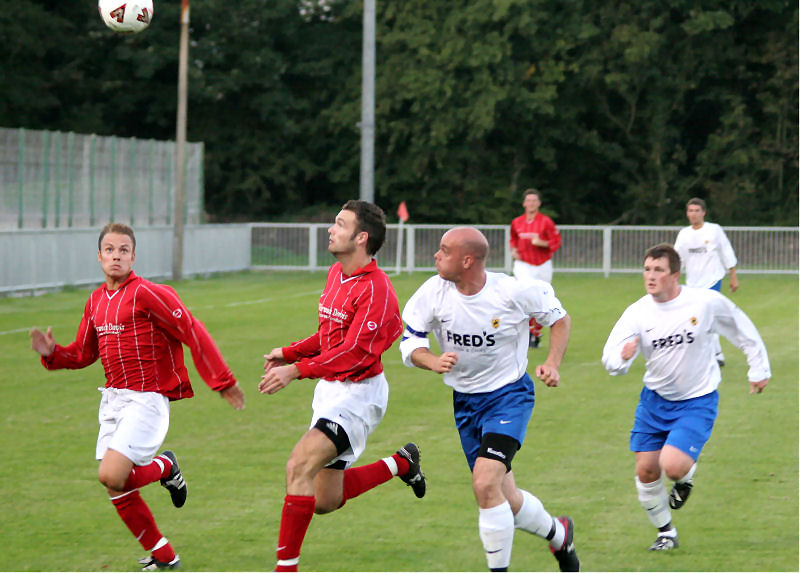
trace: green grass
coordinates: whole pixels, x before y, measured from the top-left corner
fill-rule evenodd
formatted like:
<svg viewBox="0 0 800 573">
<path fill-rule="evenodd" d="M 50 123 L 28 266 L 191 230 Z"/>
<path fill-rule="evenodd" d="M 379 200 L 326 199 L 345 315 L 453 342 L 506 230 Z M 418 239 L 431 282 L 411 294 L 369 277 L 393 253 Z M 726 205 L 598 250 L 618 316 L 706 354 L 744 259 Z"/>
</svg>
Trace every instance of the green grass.
<svg viewBox="0 0 800 573">
<path fill-rule="evenodd" d="M 525 445 L 513 462 L 518 484 L 538 496 L 553 515 L 570 514 L 576 522 L 576 543 L 585 571 L 798 571 L 798 277 L 745 275 L 733 298 L 758 325 L 770 354 L 774 378 L 763 395 L 749 396 L 744 356 L 724 340 L 727 362 L 716 429 L 702 454 L 691 501 L 673 516 L 681 536 L 681 548 L 667 555 L 645 551 L 656 536 L 635 496 L 633 457 L 626 444 L 641 385 L 641 358 L 627 377 L 608 377 L 599 360 L 604 341 L 623 308 L 643 293 L 640 276 L 556 275 L 555 289 L 573 319 L 573 331 L 559 389 L 536 383 L 537 402 Z M 284 489 L 284 465 L 291 448 L 307 426 L 314 381 L 297 381 L 269 398 L 256 393 L 265 351 L 311 333 L 316 325 L 316 299 L 325 277 L 323 273 L 239 273 L 175 285 L 185 302 L 208 327 L 246 391 L 248 408 L 238 413 L 206 387 L 190 365 L 196 398 L 173 403 L 171 428 L 165 446 L 177 451 L 191 491 L 185 508 L 173 509 L 166 492 L 155 484 L 142 490 L 161 528 L 177 548 L 187 571 L 255 571 L 272 569 Z M 143 552 L 117 516 L 96 478 L 97 388 L 105 382 L 99 363 L 80 371 L 46 372 L 30 349 L 27 329 L 51 325 L 58 342 L 71 342 L 89 291 L 76 289 L 37 298 L 0 298 L 0 444 L 0 570 L 131 570 Z M 482 571 L 486 566 L 477 531 L 477 511 L 452 418 L 450 392 L 433 373 L 403 367 L 395 347 L 384 358 L 391 391 L 389 410 L 360 461 L 365 464 L 392 453 L 409 439 L 419 442 L 429 483 L 427 496 L 420 501 L 397 479 L 353 500 L 334 514 L 314 517 L 303 550 L 300 568 L 306 571 Z M 512 560 L 512 570 L 553 571 L 558 569 L 543 540 L 518 532 Z M 402 305 L 428 274 L 404 275 L 393 278 Z M 545 348 L 531 352 L 532 363 L 544 354 Z"/>
</svg>

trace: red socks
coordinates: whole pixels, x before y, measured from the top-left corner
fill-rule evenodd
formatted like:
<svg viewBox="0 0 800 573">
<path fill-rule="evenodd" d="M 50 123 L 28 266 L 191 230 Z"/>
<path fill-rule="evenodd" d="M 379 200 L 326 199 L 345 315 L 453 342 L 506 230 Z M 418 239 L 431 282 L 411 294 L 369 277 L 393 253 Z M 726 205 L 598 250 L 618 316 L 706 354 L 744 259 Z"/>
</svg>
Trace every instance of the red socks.
<svg viewBox="0 0 800 573">
<path fill-rule="evenodd" d="M 149 508 L 140 495 L 139 490 L 134 490 L 111 499 L 120 517 L 145 550 L 150 551 L 157 560 L 163 562 L 171 562 L 175 557 L 175 553 L 172 547 L 161 534 L 157 527 L 153 516 Z"/>
<path fill-rule="evenodd" d="M 300 496 L 286 495 L 283 508 L 278 542 L 277 557 L 278 562 L 275 571 L 297 571 L 301 546 L 314 513 L 316 499 L 312 496 Z M 347 501 L 389 480 L 394 476 L 384 460 L 379 460 L 371 464 L 345 470 L 342 505 Z M 399 475 L 403 475 L 408 472 L 410 464 L 407 460 L 398 454 L 392 456 L 397 465 Z"/>
<path fill-rule="evenodd" d="M 390 480 L 394 476 L 384 460 L 379 460 L 374 463 L 345 470 L 344 475 L 344 487 L 342 505 L 348 500 L 354 498 L 375 487 Z M 397 465 L 398 470 L 397 475 L 403 475 L 408 472 L 410 464 L 405 458 L 396 453 L 391 456 Z"/>
<path fill-rule="evenodd" d="M 300 496 L 286 495 L 283 508 L 278 543 L 277 556 L 278 562 L 275 571 L 296 571 L 302 543 L 314 513 L 315 501 L 314 496 Z"/>
<path fill-rule="evenodd" d="M 410 463 L 408 460 L 397 453 L 396 453 L 391 456 L 397 464 L 398 470 L 397 476 L 402 476 L 406 474 L 410 468 Z"/>
<path fill-rule="evenodd" d="M 381 459 L 374 463 L 354 468 L 349 468 L 344 471 L 344 482 L 342 506 L 348 500 L 354 498 L 371 489 L 389 480 L 393 477 L 391 472 L 387 466 Z"/>
<path fill-rule="evenodd" d="M 159 480 L 168 475 L 172 467 L 172 463 L 170 459 L 164 456 L 158 456 L 149 464 L 145 466 L 134 466 L 124 486 L 125 491 L 128 491 L 139 488 Z"/>
</svg>

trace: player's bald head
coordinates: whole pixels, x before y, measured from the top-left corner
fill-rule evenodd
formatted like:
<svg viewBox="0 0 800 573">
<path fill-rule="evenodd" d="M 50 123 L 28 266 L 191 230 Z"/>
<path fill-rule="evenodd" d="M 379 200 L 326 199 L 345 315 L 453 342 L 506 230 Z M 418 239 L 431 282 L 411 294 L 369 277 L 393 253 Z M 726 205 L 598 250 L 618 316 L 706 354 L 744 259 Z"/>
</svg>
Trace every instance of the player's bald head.
<svg viewBox="0 0 800 573">
<path fill-rule="evenodd" d="M 473 227 L 456 227 L 446 232 L 444 237 L 448 237 L 454 244 L 458 245 L 462 255 L 471 255 L 477 260 L 484 261 L 488 255 L 489 246 L 486 237 L 477 229 Z"/>
</svg>

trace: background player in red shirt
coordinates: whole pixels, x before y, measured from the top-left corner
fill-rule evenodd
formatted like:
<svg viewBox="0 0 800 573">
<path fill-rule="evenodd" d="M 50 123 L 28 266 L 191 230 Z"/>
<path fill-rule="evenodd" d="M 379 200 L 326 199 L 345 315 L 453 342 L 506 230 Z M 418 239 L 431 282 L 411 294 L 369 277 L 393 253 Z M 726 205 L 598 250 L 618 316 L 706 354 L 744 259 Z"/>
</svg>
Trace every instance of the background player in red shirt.
<svg viewBox="0 0 800 573">
<path fill-rule="evenodd" d="M 510 245 L 513 262 L 513 273 L 517 278 L 542 280 L 548 283 L 552 282 L 553 269 L 551 260 L 553 253 L 561 247 L 561 236 L 552 219 L 539 211 L 541 204 L 540 192 L 535 189 L 527 189 L 523 195 L 524 214 L 513 219 L 511 223 L 510 236 Z M 542 327 L 531 318 L 529 346 L 535 348 L 539 346 Z"/>
<path fill-rule="evenodd" d="M 397 297 L 389 279 L 373 258 L 384 242 L 386 227 L 384 212 L 367 201 L 351 200 L 344 205 L 330 228 L 328 250 L 339 260 L 331 266 L 318 306 L 319 330 L 309 337 L 282 348 L 276 348 L 266 355 L 265 373 L 258 386 L 262 393 L 273 394 L 298 378 L 319 378 L 312 403 L 313 415 L 310 428 L 292 450 L 286 469 L 286 491 L 278 542 L 276 571 L 297 571 L 301 545 L 314 513 L 328 513 L 342 507 L 347 501 L 399 475 L 420 499 L 426 492 L 425 478 L 419 466 L 419 450 L 414 443 L 407 444 L 393 455 L 365 466 L 350 467 L 364 451 L 368 437 L 381 421 L 388 403 L 388 387 L 380 357 L 402 333 L 402 326 Z"/>
<path fill-rule="evenodd" d="M 41 355 L 42 364 L 49 370 L 83 368 L 101 359 L 107 379 L 100 405 L 100 428 L 96 450 L 99 465 L 98 478 L 105 487 L 120 517 L 150 556 L 140 560 L 144 570 L 180 568 L 180 561 L 169 541 L 160 533 L 150 509 L 139 494 L 139 487 L 158 481 L 167 488 L 176 507 L 181 507 L 186 501 L 187 487 L 174 454 L 169 450 L 154 458 L 165 438 L 169 424 L 169 401 L 193 396 L 183 357 L 182 343 L 190 348 L 197 369 L 204 381 L 237 409 L 244 409 L 244 395 L 204 325 L 194 318 L 171 287 L 153 283 L 134 274 L 132 267 L 135 257 L 135 237 L 132 229 L 125 224 L 111 223 L 102 228 L 98 242 L 98 259 L 105 275 L 105 284 L 96 289 L 88 299 L 75 340 L 66 347 L 56 344 L 50 327 L 45 334 L 35 328 L 31 332 L 32 348 Z"/>
</svg>

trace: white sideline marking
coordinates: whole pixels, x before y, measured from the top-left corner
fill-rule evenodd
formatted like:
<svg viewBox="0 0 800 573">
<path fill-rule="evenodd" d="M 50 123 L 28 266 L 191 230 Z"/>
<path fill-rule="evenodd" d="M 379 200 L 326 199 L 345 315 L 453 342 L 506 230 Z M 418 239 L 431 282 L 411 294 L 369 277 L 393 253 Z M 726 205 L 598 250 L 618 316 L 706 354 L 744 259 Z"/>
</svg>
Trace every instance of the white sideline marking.
<svg viewBox="0 0 800 573">
<path fill-rule="evenodd" d="M 318 289 L 316 290 L 293 294 L 281 297 L 271 297 L 259 299 L 226 303 L 222 305 L 210 305 L 196 308 L 210 309 L 222 307 L 228 308 L 233 307 L 266 303 L 270 302 L 283 300 L 291 298 L 296 298 L 313 295 L 319 295 L 322 291 Z"/>
<path fill-rule="evenodd" d="M 6 331 L 0 331 L 0 336 L 5 335 L 13 334 L 21 332 L 28 332 L 34 327 L 26 327 L 28 328 L 23 328 Z"/>
</svg>

